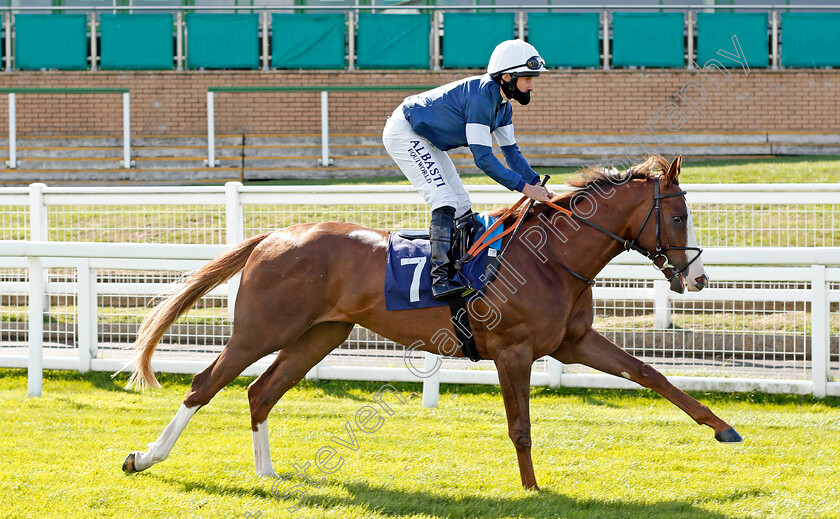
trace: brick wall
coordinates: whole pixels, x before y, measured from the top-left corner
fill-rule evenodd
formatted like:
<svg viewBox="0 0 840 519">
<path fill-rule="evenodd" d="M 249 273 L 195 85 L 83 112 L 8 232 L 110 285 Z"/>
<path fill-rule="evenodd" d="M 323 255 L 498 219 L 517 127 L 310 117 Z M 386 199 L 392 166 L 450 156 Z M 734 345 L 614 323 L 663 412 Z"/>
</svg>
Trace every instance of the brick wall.
<svg viewBox="0 0 840 519">
<path fill-rule="evenodd" d="M 654 131 L 721 132 L 776 132 L 795 131 L 840 132 L 840 71 L 783 71 L 751 70 L 748 76 L 742 69 L 731 68 L 729 80 L 718 70 L 708 72 L 705 79 L 695 71 L 679 70 L 629 71 L 555 71 L 539 78 L 529 107 L 515 106 L 514 120 L 518 132 L 638 132 L 647 122 Z M 178 136 L 206 134 L 206 92 L 208 86 L 326 85 L 390 85 L 443 84 L 478 71 L 375 71 L 355 72 L 329 71 L 297 72 L 221 71 L 217 72 L 17 72 L 0 76 L 0 88 L 76 87 L 127 87 L 132 95 L 132 134 L 136 136 L 156 135 Z M 310 134 L 320 133 L 320 98 L 318 92 L 288 93 L 219 93 L 216 97 L 216 126 L 218 135 L 246 134 L 253 135 Z M 117 94 L 78 95 L 54 94 L 20 94 L 17 101 L 19 136 L 117 136 L 121 134 L 121 96 Z M 380 133 L 387 117 L 407 93 L 403 91 L 335 92 L 330 94 L 331 133 Z M 0 136 L 7 133 L 7 102 L 0 96 Z M 685 96 L 678 93 L 687 86 Z M 699 106 L 693 109 L 687 101 Z"/>
</svg>

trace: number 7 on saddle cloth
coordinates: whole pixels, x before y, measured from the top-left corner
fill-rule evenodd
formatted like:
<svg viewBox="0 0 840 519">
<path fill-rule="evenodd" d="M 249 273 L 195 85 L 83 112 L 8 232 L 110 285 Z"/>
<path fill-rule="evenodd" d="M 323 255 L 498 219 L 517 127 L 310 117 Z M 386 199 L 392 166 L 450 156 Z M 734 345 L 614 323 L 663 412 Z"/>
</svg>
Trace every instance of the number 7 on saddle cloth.
<svg viewBox="0 0 840 519">
<path fill-rule="evenodd" d="M 437 306 L 448 306 L 447 301 L 435 301 L 432 296 L 429 258 L 431 253 L 429 239 L 408 239 L 396 233 L 390 233 L 386 265 L 385 290 L 386 310 L 402 310 L 423 308 Z M 457 274 L 464 285 L 478 290 L 475 294 L 467 297 L 479 297 L 484 285 L 488 256 L 494 257 L 498 254 L 502 240 L 491 241 L 505 229 L 500 225 L 487 240 L 492 242 L 489 247 L 483 251 L 473 260 L 463 265 L 462 270 Z M 476 233 L 481 234 L 495 222 L 496 218 L 483 213 L 475 216 L 484 227 Z"/>
</svg>

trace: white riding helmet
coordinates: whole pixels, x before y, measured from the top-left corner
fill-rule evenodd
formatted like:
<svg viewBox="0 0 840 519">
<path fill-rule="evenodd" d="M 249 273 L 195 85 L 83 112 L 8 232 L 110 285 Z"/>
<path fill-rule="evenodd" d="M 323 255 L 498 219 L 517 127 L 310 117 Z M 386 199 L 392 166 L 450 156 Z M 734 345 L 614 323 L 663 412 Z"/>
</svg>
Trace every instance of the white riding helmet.
<svg viewBox="0 0 840 519">
<path fill-rule="evenodd" d="M 490 75 L 495 77 L 504 73 L 510 73 L 514 76 L 539 76 L 540 72 L 547 71 L 544 60 L 540 56 L 535 47 L 521 39 L 505 41 L 496 46 L 490 58 L 487 71 Z"/>
</svg>

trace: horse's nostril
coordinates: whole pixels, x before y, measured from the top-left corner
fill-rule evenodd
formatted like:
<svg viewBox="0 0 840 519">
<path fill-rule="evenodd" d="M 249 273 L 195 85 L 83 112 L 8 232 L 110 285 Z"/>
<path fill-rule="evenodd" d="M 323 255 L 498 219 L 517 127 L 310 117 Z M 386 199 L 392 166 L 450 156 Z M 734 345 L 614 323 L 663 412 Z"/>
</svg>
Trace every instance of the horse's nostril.
<svg viewBox="0 0 840 519">
<path fill-rule="evenodd" d="M 695 285 L 699 288 L 704 288 L 708 281 L 708 277 L 706 275 L 702 275 L 696 278 L 695 279 Z"/>
</svg>

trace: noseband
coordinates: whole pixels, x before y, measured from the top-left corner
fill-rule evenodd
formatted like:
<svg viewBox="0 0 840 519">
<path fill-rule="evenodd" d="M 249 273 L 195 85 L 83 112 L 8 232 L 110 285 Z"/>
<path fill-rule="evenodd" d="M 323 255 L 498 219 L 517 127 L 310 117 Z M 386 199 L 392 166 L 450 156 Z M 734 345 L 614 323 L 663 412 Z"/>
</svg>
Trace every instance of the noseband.
<svg viewBox="0 0 840 519">
<path fill-rule="evenodd" d="M 670 282 L 688 269 L 692 263 L 698 259 L 702 253 L 702 249 L 698 247 L 690 247 L 662 246 L 660 226 L 661 220 L 661 200 L 667 198 L 686 195 L 685 191 L 664 194 L 660 193 L 659 183 L 661 176 L 657 175 L 654 179 L 654 193 L 653 202 L 635 237 L 629 240 L 625 239 L 595 223 L 574 213 L 549 202 L 546 204 L 568 214 L 577 220 L 620 242 L 625 250 L 631 250 L 639 253 L 652 261 L 655 268 L 660 271 L 671 269 L 675 272 L 666 280 Z M 656 250 L 652 252 L 640 246 L 638 242 L 645 227 L 650 219 L 651 214 L 655 214 L 655 224 Z M 697 255 L 679 269 L 669 263 L 666 253 L 671 250 L 696 251 Z M 591 285 L 595 285 L 595 282 L 571 270 L 557 260 L 551 252 L 550 248 L 546 245 L 546 249 L 553 261 L 575 277 Z M 663 258 L 663 263 L 661 267 L 656 265 L 656 259 Z M 543 232 L 546 232 L 543 219 L 539 219 Z"/>
</svg>

